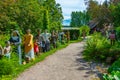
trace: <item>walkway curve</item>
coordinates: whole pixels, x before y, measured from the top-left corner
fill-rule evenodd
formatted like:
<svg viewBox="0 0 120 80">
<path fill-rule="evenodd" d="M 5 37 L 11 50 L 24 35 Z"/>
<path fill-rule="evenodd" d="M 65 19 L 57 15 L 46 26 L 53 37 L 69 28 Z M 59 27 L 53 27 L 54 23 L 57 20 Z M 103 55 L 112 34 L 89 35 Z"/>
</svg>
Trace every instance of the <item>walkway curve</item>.
<svg viewBox="0 0 120 80">
<path fill-rule="evenodd" d="M 81 43 L 73 43 L 71 44 L 67 47 L 63 49 L 58 51 L 54 54 L 46 58 L 44 61 L 40 62 L 33 66 L 29 69 L 22 73 L 16 80 L 92 80 L 92 76 L 93 77 L 97 75 L 94 73 L 90 73 L 91 69 L 89 68 L 89 64 L 85 61 L 83 60 L 82 55 L 83 48 L 84 44 L 84 42 L 79 42 Z"/>
</svg>

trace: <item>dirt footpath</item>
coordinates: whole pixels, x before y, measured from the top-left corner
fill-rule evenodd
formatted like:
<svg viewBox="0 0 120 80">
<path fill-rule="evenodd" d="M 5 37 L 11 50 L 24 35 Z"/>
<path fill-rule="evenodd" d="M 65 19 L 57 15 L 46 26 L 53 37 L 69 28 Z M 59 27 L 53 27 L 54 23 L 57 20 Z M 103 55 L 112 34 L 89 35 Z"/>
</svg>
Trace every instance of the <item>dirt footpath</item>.
<svg viewBox="0 0 120 80">
<path fill-rule="evenodd" d="M 93 77 L 97 77 L 97 71 L 94 69 L 91 73 L 91 68 L 89 63 L 83 60 L 82 55 L 83 48 L 84 44 L 84 42 L 80 42 L 82 43 L 73 43 L 69 45 L 69 46 L 64 49 L 58 51 L 54 54 L 46 58 L 44 61 L 40 62 L 33 66 L 29 69 L 22 73 L 16 80 L 93 80 Z"/>
</svg>

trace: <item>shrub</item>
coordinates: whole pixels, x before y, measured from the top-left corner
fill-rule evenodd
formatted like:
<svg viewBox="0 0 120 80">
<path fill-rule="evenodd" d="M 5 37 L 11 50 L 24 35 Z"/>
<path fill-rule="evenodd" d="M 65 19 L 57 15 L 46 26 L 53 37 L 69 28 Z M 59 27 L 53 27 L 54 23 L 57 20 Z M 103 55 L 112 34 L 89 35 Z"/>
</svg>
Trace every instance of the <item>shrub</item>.
<svg viewBox="0 0 120 80">
<path fill-rule="evenodd" d="M 116 61 L 112 64 L 113 65 L 109 67 L 108 72 L 111 73 L 113 71 L 120 71 L 120 59 Z"/>
<path fill-rule="evenodd" d="M 109 67 L 108 72 L 110 74 L 104 74 L 103 77 L 104 80 L 120 80 L 120 59 L 116 61 L 112 64 L 113 65 Z"/>
<path fill-rule="evenodd" d="M 120 41 L 120 27 L 117 27 L 116 30 L 117 40 Z"/>
<path fill-rule="evenodd" d="M 73 30 L 75 29 L 71 30 L 70 31 L 70 40 L 77 40 L 79 38 L 80 34 L 79 30 Z"/>
<path fill-rule="evenodd" d="M 120 80 L 120 72 L 119 71 L 115 72 L 114 71 L 110 74 L 104 74 L 103 79 L 106 80 Z"/>
<path fill-rule="evenodd" d="M 90 29 L 87 25 L 83 25 L 85 26 L 81 26 L 80 29 L 80 35 L 84 34 L 83 33 L 83 30 L 86 34 L 86 36 L 89 35 Z"/>
<path fill-rule="evenodd" d="M 96 33 L 94 34 L 93 34 L 91 38 L 87 40 L 84 52 L 84 54 L 83 54 L 86 59 L 91 60 L 91 59 L 94 60 L 103 61 L 107 58 L 106 57 L 111 55 L 110 53 L 109 55 L 109 50 L 111 46 L 110 47 L 109 41 L 104 37 L 100 35 L 102 34 Z"/>
<path fill-rule="evenodd" d="M 13 65 L 10 61 L 6 59 L 2 59 L 1 61 L 0 59 L 0 76 L 5 75 L 9 75 L 13 73 L 14 71 Z"/>
<path fill-rule="evenodd" d="M 8 40 L 9 40 L 9 35 L 0 35 L 0 45 L 5 46 L 5 41 Z"/>
</svg>

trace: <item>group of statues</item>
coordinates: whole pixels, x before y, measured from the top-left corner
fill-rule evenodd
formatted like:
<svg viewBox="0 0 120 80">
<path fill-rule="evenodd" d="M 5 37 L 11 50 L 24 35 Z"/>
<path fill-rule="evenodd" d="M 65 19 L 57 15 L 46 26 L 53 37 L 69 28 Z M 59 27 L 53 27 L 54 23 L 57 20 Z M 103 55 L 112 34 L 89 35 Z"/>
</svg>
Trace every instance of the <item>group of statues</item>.
<svg viewBox="0 0 120 80">
<path fill-rule="evenodd" d="M 26 29 L 26 34 L 23 36 L 20 35 L 18 31 L 19 30 L 13 30 L 9 40 L 5 41 L 5 45 L 3 48 L 0 44 L 0 58 L 5 57 L 9 59 L 11 58 L 11 56 L 13 49 L 12 51 L 12 46 L 16 47 L 15 48 L 15 50 L 19 58 L 19 64 L 22 64 L 22 61 L 23 57 L 22 57 L 24 54 L 24 58 L 26 62 L 29 62 L 31 60 L 35 60 L 35 55 L 40 55 L 38 54 L 43 53 L 49 51 L 51 49 L 51 45 L 53 48 L 57 48 L 57 42 L 63 43 L 66 38 L 66 42 L 69 42 L 70 38 L 70 36 L 69 32 L 64 33 L 63 31 L 54 31 L 54 30 L 50 33 L 46 30 L 43 31 L 43 32 L 39 29 L 38 29 L 36 34 L 34 36 L 31 34 L 31 30 L 29 28 L 27 31 Z M 21 47 L 22 45 L 24 49 L 21 49 Z"/>
</svg>

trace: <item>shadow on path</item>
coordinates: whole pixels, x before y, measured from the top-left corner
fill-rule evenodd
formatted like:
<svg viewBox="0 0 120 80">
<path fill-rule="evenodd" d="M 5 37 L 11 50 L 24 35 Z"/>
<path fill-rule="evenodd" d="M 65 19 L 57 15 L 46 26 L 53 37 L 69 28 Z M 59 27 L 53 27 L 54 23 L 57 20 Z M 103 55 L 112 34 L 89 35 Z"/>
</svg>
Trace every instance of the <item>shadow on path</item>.
<svg viewBox="0 0 120 80">
<path fill-rule="evenodd" d="M 102 75 L 96 68 L 96 66 L 104 67 L 103 64 L 100 63 L 90 62 L 85 61 L 83 57 L 82 56 L 82 52 L 80 52 L 80 53 L 76 55 L 76 64 L 77 68 L 75 68 L 79 71 L 85 71 L 85 73 L 84 77 L 88 77 L 94 75 L 95 78 L 100 78 L 102 80 Z"/>
</svg>

